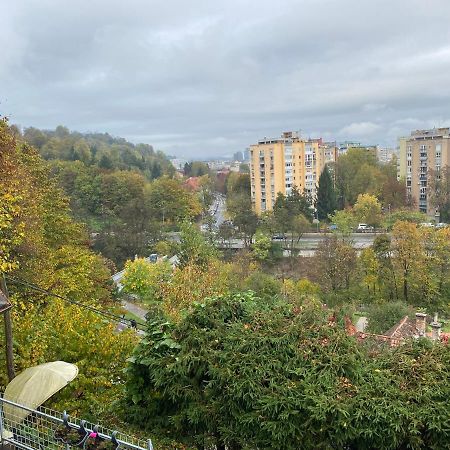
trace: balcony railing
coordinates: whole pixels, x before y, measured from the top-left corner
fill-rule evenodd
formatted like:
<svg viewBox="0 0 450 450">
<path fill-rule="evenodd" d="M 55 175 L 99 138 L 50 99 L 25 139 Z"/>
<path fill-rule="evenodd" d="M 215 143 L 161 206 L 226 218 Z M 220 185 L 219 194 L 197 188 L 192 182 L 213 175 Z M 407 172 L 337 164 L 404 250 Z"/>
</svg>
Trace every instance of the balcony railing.
<svg viewBox="0 0 450 450">
<path fill-rule="evenodd" d="M 121 433 L 68 416 L 65 412 L 61 413 L 44 407 L 35 409 L 4 399 L 0 392 L 0 448 L 3 445 L 25 450 L 42 450 L 46 449 L 59 450 L 68 450 L 74 448 L 85 448 L 90 442 L 95 446 L 105 441 L 110 443 L 110 448 L 118 448 L 126 450 L 154 450 L 151 440 L 143 441 Z"/>
</svg>

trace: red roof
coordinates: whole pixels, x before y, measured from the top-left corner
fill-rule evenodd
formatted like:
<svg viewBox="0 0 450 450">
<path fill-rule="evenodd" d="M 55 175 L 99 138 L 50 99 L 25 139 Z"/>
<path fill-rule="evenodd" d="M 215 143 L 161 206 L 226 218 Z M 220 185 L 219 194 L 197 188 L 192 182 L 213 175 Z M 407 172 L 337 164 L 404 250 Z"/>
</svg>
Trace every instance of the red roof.
<svg viewBox="0 0 450 450">
<path fill-rule="evenodd" d="M 184 187 L 192 191 L 196 191 L 199 190 L 200 186 L 200 178 L 198 177 L 190 177 L 183 183 Z"/>
</svg>

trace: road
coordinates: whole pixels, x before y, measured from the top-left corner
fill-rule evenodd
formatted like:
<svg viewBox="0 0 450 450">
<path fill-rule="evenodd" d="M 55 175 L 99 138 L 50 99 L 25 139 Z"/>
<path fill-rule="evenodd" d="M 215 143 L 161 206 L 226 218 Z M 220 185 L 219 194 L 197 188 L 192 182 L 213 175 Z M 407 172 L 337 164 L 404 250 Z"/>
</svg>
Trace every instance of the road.
<svg viewBox="0 0 450 450">
<path fill-rule="evenodd" d="M 123 300 L 122 300 L 121 304 L 124 309 L 129 312 L 138 317 L 141 320 L 138 322 L 145 323 L 146 321 L 146 315 L 148 311 L 141 307 L 133 303 Z M 128 322 L 121 322 L 117 324 L 116 331 L 120 332 L 130 327 L 130 323 Z M 141 329 L 136 330 L 137 334 L 142 336 L 146 333 Z"/>
<path fill-rule="evenodd" d="M 215 225 L 217 228 L 225 221 L 226 205 L 226 201 L 224 196 L 220 194 L 218 195 L 217 195 L 210 209 L 210 212 L 214 215 L 215 221 Z"/>
<path fill-rule="evenodd" d="M 145 322 L 146 318 L 147 310 L 133 303 L 123 300 L 121 301 L 122 305 L 125 309 L 141 319 Z"/>
<path fill-rule="evenodd" d="M 305 233 L 302 237 L 300 241 L 300 248 L 306 250 L 312 250 L 317 248 L 320 242 L 324 240 L 326 236 L 331 236 L 331 234 L 319 233 Z M 372 233 L 352 233 L 349 239 L 355 249 L 361 249 L 366 248 L 371 246 L 375 238 L 376 234 Z"/>
<path fill-rule="evenodd" d="M 317 248 L 320 242 L 324 240 L 326 236 L 331 236 L 331 234 L 317 233 L 305 233 L 302 237 L 297 248 L 300 248 L 300 255 L 305 256 L 312 256 Z M 372 233 L 354 233 L 348 238 L 356 250 L 360 250 L 371 246 L 375 238 L 376 234 Z M 231 248 L 236 249 L 243 248 L 245 242 L 241 239 L 234 239 L 223 244 L 217 244 L 221 248 Z M 274 240 L 274 242 L 284 243 L 282 240 Z"/>
</svg>

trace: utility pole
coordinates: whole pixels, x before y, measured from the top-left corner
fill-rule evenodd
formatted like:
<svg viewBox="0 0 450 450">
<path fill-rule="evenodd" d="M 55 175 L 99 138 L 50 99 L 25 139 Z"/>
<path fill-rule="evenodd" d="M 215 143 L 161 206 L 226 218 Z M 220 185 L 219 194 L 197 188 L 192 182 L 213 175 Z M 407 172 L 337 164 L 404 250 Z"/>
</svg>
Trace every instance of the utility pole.
<svg viewBox="0 0 450 450">
<path fill-rule="evenodd" d="M 6 357 L 7 373 L 9 381 L 12 381 L 15 377 L 14 363 L 13 346 L 12 319 L 11 321 L 10 307 L 3 311 L 4 321 L 5 336 L 6 350 Z M 5 276 L 1 274 L 0 279 L 0 294 L 4 293 L 3 294 L 8 302 L 8 292 L 6 284 Z"/>
</svg>

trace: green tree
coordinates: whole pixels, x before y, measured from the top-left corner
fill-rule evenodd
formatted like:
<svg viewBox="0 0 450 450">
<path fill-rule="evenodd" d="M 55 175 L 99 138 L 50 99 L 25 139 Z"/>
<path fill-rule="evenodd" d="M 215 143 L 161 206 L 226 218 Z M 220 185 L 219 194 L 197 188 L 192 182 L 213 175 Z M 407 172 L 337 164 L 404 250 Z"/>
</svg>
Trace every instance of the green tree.
<svg viewBox="0 0 450 450">
<path fill-rule="evenodd" d="M 410 316 L 412 318 L 414 315 L 414 310 L 402 301 L 395 302 L 389 302 L 373 304 L 369 309 L 368 314 L 369 317 L 367 331 L 371 333 L 380 334 L 384 334 L 406 316 Z"/>
<path fill-rule="evenodd" d="M 86 141 L 84 139 L 80 139 L 75 143 L 74 150 L 74 159 L 80 160 L 86 164 L 88 164 L 91 162 L 92 156 L 90 148 Z"/>
<path fill-rule="evenodd" d="M 253 212 L 251 202 L 250 196 L 242 192 L 240 192 L 227 196 L 227 210 L 234 224 L 238 229 L 244 240 L 244 246 L 247 247 L 252 243 L 252 239 L 258 227 L 258 216 Z"/>
<path fill-rule="evenodd" d="M 341 235 L 344 237 L 348 237 L 352 232 L 356 226 L 357 220 L 353 214 L 353 210 L 349 209 L 337 211 L 334 214 L 329 216 L 329 221 L 336 225 L 336 229 L 334 230 L 335 234 Z"/>
<path fill-rule="evenodd" d="M 385 227 L 390 231 L 394 225 L 398 221 L 409 222 L 417 224 L 423 223 L 428 221 L 428 218 L 426 214 L 419 211 L 416 211 L 402 208 L 392 212 L 388 211 L 385 215 L 384 220 Z"/>
<path fill-rule="evenodd" d="M 272 240 L 271 236 L 267 234 L 257 230 L 255 237 L 254 243 L 252 246 L 252 251 L 255 258 L 260 261 L 267 262 L 270 258 L 272 246 Z"/>
<path fill-rule="evenodd" d="M 359 194 L 367 193 L 378 196 L 381 192 L 383 184 L 386 178 L 378 164 L 375 153 L 366 149 L 355 148 L 351 148 L 343 155 L 339 157 L 336 163 L 335 168 L 336 186 L 339 193 L 340 207 L 352 206 L 356 201 Z"/>
<path fill-rule="evenodd" d="M 280 192 L 276 199 L 273 210 L 273 224 L 277 232 L 282 234 L 286 245 L 289 240 L 289 245 L 291 256 L 294 256 L 294 251 L 295 243 L 299 242 L 302 236 L 309 228 L 312 217 L 312 213 L 310 199 L 306 194 L 302 194 L 295 187 L 287 197 Z M 288 232 L 291 238 L 289 239 Z"/>
<path fill-rule="evenodd" d="M 184 222 L 181 226 L 181 232 L 178 255 L 179 260 L 178 267 L 183 268 L 189 265 L 194 265 L 200 268 L 206 268 L 213 258 L 215 258 L 217 254 L 215 248 L 210 243 L 206 241 L 201 233 L 195 225 L 187 222 Z"/>
<path fill-rule="evenodd" d="M 447 375 L 449 352 L 448 346 L 430 344 L 424 340 L 406 342 L 395 350 L 378 348 L 374 358 L 374 349 L 362 344 L 347 334 L 340 320 L 330 322 L 330 311 L 326 311 L 319 302 L 290 303 L 275 297 L 266 297 L 263 301 L 250 292 L 217 296 L 198 303 L 177 323 L 162 321 L 150 323 L 148 337 L 137 346 L 128 368 L 127 394 L 128 418 L 142 428 L 160 431 L 180 441 L 186 447 L 242 450 L 268 448 L 289 450 L 327 448 L 370 448 L 399 450 L 403 448 L 446 448 L 450 433 L 446 425 L 449 418 L 447 405 L 450 392 Z"/>
<path fill-rule="evenodd" d="M 327 220 L 329 215 L 334 213 L 337 208 L 337 204 L 336 195 L 334 187 L 334 183 L 327 166 L 326 165 L 319 178 L 319 182 L 317 192 L 317 196 L 316 205 L 317 209 L 318 219 L 322 221 Z"/>
<path fill-rule="evenodd" d="M 377 259 L 378 263 L 378 270 L 379 268 L 377 279 L 380 292 L 380 297 L 383 299 L 388 299 L 391 301 L 399 299 L 396 271 L 394 267 L 391 249 L 391 239 L 389 235 L 385 234 L 381 234 L 376 236 L 373 243 L 372 248 Z"/>
</svg>

